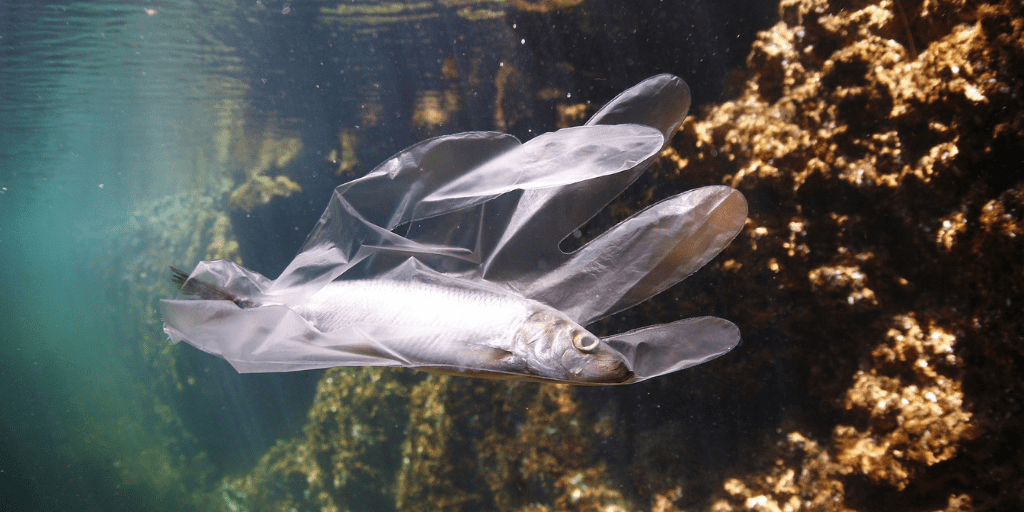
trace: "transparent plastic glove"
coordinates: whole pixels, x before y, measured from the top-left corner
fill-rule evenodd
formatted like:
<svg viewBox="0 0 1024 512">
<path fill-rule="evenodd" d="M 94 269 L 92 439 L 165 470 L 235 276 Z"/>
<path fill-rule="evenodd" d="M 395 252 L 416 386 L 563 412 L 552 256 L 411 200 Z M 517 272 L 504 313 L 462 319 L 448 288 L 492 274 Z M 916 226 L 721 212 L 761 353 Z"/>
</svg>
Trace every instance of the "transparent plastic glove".
<svg viewBox="0 0 1024 512">
<path fill-rule="evenodd" d="M 598 340 L 581 326 L 650 298 L 703 266 L 735 237 L 746 219 L 746 204 L 739 192 L 719 185 L 686 192 L 645 209 L 569 255 L 559 251 L 558 244 L 636 179 L 677 130 L 689 106 L 689 91 L 679 78 L 661 74 L 637 85 L 610 102 L 584 126 L 549 133 L 522 144 L 509 135 L 476 131 L 431 139 L 406 149 L 365 176 L 340 186 L 298 255 L 274 282 L 227 262 L 202 262 L 186 281 L 179 300 L 161 302 L 168 335 L 228 359 L 239 371 L 282 371 L 348 365 L 390 365 L 480 376 L 594 384 L 635 382 L 704 362 L 730 350 L 739 342 L 739 330 L 726 320 L 704 317 L 654 326 Z M 404 237 L 392 231 L 402 224 L 410 225 Z"/>
<path fill-rule="evenodd" d="M 478 205 L 510 191 L 549 188 L 625 171 L 654 156 L 665 142 L 661 133 L 647 126 L 627 125 L 587 126 L 565 129 L 539 136 L 523 144 L 512 136 L 491 132 L 471 132 L 439 137 L 419 143 L 399 153 L 363 177 L 337 187 L 326 211 L 296 257 L 273 284 L 270 292 L 297 303 L 371 253 L 362 248 L 380 246 L 409 252 L 473 258 L 470 254 L 443 241 L 426 245 L 390 232 L 400 224 Z"/>
</svg>

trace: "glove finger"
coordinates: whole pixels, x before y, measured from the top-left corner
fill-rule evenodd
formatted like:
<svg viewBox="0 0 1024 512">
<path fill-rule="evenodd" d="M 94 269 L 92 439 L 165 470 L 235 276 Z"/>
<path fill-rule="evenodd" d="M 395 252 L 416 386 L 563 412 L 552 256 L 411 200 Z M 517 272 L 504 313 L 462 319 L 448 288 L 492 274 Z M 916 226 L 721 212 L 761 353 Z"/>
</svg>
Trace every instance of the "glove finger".
<svg viewBox="0 0 1024 512">
<path fill-rule="evenodd" d="M 713 186 L 688 191 L 651 206 L 610 229 L 570 255 L 559 267 L 543 275 L 518 282 L 515 287 L 528 297 L 559 309 L 578 322 L 584 325 L 642 302 L 682 280 L 703 266 L 727 246 L 744 226 L 748 207 L 741 193 L 729 187 Z"/>
<path fill-rule="evenodd" d="M 604 342 L 624 355 L 634 372 L 634 379 L 629 382 L 637 382 L 701 364 L 723 355 L 737 346 L 740 340 L 740 332 L 737 326 L 726 320 L 715 317 L 696 317 L 665 324 L 652 326 L 617 335 L 601 338 Z"/>
</svg>

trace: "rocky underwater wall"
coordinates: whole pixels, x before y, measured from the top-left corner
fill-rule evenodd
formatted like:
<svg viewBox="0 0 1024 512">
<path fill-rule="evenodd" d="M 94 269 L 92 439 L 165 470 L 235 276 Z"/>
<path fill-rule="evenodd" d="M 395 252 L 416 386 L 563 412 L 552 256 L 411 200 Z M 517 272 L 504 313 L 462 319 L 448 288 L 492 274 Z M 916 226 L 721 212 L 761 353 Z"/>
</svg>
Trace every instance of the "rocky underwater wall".
<svg viewBox="0 0 1024 512">
<path fill-rule="evenodd" d="M 1024 152 L 1022 96 L 1024 53 L 1024 8 L 1020 2 L 906 1 L 854 2 L 782 1 L 780 23 L 754 43 L 742 95 L 688 121 L 671 157 L 686 176 L 725 172 L 724 182 L 741 189 L 751 202 L 749 227 L 721 257 L 717 266 L 727 276 L 718 288 L 736 291 L 730 309 L 760 360 L 741 353 L 732 370 L 747 374 L 782 360 L 800 369 L 808 401 L 801 406 L 821 413 L 816 419 L 787 414 L 750 462 L 734 469 L 712 507 L 716 510 L 1000 510 L 1020 508 L 1024 501 L 1020 444 L 1024 325 L 1019 311 L 1024 287 L 1024 191 L 1019 170 Z"/>
</svg>

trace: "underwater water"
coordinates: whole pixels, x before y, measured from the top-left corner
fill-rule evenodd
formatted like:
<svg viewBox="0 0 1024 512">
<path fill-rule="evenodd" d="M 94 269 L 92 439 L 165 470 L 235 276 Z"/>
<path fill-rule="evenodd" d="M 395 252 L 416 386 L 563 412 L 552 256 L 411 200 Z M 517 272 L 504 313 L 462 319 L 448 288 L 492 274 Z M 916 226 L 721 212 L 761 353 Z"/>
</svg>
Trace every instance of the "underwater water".
<svg viewBox="0 0 1024 512">
<path fill-rule="evenodd" d="M 8 2 L 0 6 L 0 463 L 0 501 L 4 510 L 658 510 L 1003 510 L 1024 506 L 1020 362 L 1024 352 L 1020 319 L 1024 196 L 1020 183 L 1023 7 L 1009 0 L 977 3 L 801 0 L 750 2 L 557 0 L 160 2 Z M 628 386 L 588 387 L 464 378 L 395 369 L 342 368 L 286 373 L 238 374 L 226 361 L 166 338 L 158 302 L 175 296 L 168 265 L 188 270 L 202 260 L 227 259 L 274 279 L 297 253 L 337 185 L 365 174 L 399 150 L 430 137 L 472 130 L 507 132 L 522 140 L 581 123 L 624 89 L 660 72 L 681 76 L 692 91 L 690 117 L 645 175 L 566 243 L 578 244 L 662 198 L 709 184 L 739 189 L 751 204 L 746 226 L 730 247 L 691 278 L 634 308 L 586 327 L 598 336 L 710 314 L 735 322 L 744 339 L 730 354 L 698 367 Z"/>
<path fill-rule="evenodd" d="M 3 261 L 0 332 L 3 342 L 3 471 L 0 477 L 6 509 L 21 510 L 152 508 L 169 488 L 162 480 L 169 464 L 163 440 L 147 419 L 156 414 L 149 398 L 151 374 L 126 335 L 122 324 L 140 313 L 112 296 L 119 280 L 131 279 L 119 265 L 119 241 L 139 236 L 128 214 L 145 203 L 195 181 L 195 163 L 209 142 L 212 104 L 239 97 L 228 85 L 239 80 L 238 57 L 208 39 L 220 14 L 209 9 L 212 19 L 183 19 L 194 5 L 156 5 L 162 16 L 151 15 L 141 6 L 87 2 L 55 4 L 31 2 L 0 7 L 0 89 L 4 98 L 0 126 L 0 241 Z"/>
</svg>

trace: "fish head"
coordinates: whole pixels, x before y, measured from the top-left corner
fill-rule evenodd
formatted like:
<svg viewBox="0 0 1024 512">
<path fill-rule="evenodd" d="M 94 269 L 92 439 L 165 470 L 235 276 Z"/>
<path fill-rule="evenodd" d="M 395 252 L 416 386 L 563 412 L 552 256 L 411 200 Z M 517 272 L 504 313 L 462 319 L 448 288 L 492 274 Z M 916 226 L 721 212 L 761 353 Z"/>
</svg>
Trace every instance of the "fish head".
<svg viewBox="0 0 1024 512">
<path fill-rule="evenodd" d="M 564 314 L 546 306 L 528 317 L 519 331 L 517 350 L 529 372 L 541 378 L 577 384 L 614 384 L 628 382 L 634 375 L 624 356 Z"/>
</svg>

